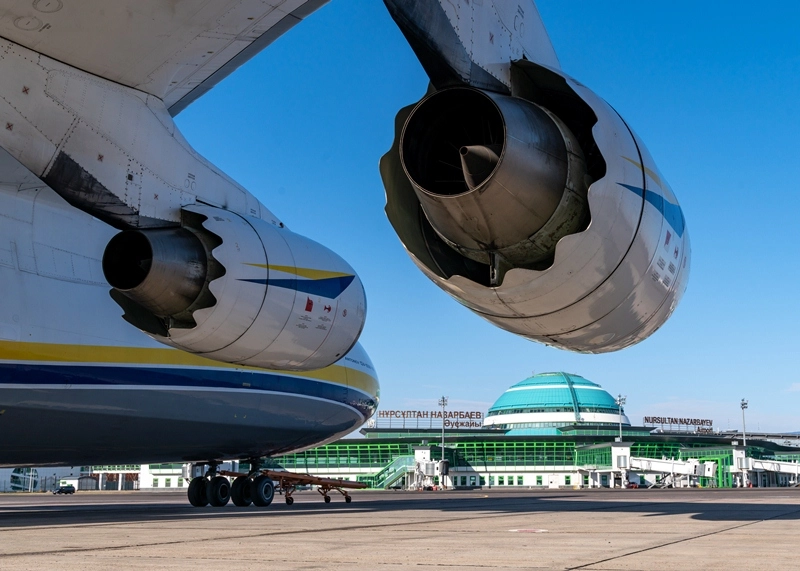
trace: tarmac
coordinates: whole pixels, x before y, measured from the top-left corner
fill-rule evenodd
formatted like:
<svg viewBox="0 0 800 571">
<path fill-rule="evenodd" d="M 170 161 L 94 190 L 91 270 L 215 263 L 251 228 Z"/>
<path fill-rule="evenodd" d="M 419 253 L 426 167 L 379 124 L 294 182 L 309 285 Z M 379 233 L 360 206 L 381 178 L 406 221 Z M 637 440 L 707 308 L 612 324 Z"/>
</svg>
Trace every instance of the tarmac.
<svg viewBox="0 0 800 571">
<path fill-rule="evenodd" d="M 182 493 L 117 492 L 78 492 L 72 496 L 45 494 L 0 494 L 0 569 L 205 569 L 347 570 L 360 568 L 378 571 L 579 569 L 593 570 L 792 569 L 800 568 L 800 488 L 717 490 L 486 490 L 427 492 L 354 492 L 350 505 L 337 496 L 327 505 L 315 491 L 296 492 L 294 506 L 287 506 L 279 495 L 269 508 L 191 508 Z"/>
</svg>

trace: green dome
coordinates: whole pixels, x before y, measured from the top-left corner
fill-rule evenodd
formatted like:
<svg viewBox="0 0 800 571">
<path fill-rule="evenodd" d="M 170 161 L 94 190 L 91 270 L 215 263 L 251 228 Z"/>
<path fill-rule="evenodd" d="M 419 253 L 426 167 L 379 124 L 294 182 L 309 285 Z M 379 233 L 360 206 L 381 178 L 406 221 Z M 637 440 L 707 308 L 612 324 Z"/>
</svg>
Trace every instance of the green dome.
<svg viewBox="0 0 800 571">
<path fill-rule="evenodd" d="M 575 423 L 591 421 L 590 417 L 613 415 L 619 415 L 619 408 L 614 397 L 597 384 L 577 375 L 560 372 L 553 372 L 534 375 L 514 385 L 504 392 L 489 410 L 488 417 L 513 414 L 568 413 L 562 419 Z M 623 423 L 628 425 L 628 419 L 623 417 Z M 610 420 L 603 417 L 604 422 Z"/>
</svg>

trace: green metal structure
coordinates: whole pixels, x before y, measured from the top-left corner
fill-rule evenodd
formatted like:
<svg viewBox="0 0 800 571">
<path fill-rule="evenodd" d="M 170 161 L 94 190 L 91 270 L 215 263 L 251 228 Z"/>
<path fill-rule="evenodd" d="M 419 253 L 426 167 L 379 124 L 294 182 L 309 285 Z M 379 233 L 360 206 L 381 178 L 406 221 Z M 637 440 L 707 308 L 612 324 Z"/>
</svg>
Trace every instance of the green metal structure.
<svg viewBox="0 0 800 571">
<path fill-rule="evenodd" d="M 510 436 L 499 430 L 456 430 L 449 432 L 446 441 L 445 457 L 450 463 L 451 470 L 465 469 L 490 474 L 498 467 L 503 473 L 536 469 L 601 469 L 611 467 L 611 447 L 587 448 L 588 446 L 613 442 L 618 432 L 607 427 L 577 425 L 559 428 L 560 436 Z M 344 440 L 302 452 L 286 455 L 275 459 L 285 470 L 319 474 L 334 471 L 361 471 L 358 479 L 373 488 L 386 488 L 395 485 L 403 475 L 414 469 L 414 447 L 430 448 L 432 458 L 441 458 L 441 451 L 437 429 L 362 429 L 367 438 Z M 730 439 L 703 435 L 651 435 L 648 428 L 625 427 L 623 438 L 631 443 L 631 455 L 645 458 L 684 460 L 695 458 L 701 462 L 714 461 L 718 467 L 715 479 L 701 478 L 700 483 L 705 486 L 732 487 L 734 481 L 730 469 L 733 462 L 733 448 Z M 748 442 L 747 456 L 754 458 L 800 461 L 800 453 L 769 442 Z"/>
</svg>

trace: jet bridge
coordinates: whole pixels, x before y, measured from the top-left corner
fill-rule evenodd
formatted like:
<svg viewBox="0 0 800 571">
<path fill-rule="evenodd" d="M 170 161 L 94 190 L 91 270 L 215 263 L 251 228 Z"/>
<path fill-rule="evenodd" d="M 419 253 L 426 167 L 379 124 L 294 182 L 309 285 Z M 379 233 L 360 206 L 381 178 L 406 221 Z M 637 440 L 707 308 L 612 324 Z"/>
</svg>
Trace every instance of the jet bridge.
<svg viewBox="0 0 800 571">
<path fill-rule="evenodd" d="M 735 476 L 738 486 L 748 487 L 795 486 L 800 485 L 800 463 L 769 459 L 758 459 L 747 456 L 745 446 L 736 446 L 733 451 L 733 464 L 730 469 Z"/>
<path fill-rule="evenodd" d="M 657 459 L 637 457 L 630 457 L 630 470 L 641 473 L 670 474 L 713 478 L 716 474 L 717 466 L 715 462 L 700 462 L 696 459 L 681 460 L 665 459 Z"/>
<path fill-rule="evenodd" d="M 681 460 L 667 459 L 657 459 L 637 457 L 630 457 L 630 469 L 637 473 L 662 475 L 661 481 L 651 483 L 650 487 L 690 487 L 696 485 L 698 477 L 715 478 L 717 467 L 716 462 L 701 462 L 696 459 Z"/>
<path fill-rule="evenodd" d="M 637 457 L 631 455 L 631 444 L 624 441 L 587 447 L 600 453 L 597 458 L 602 461 L 592 466 L 585 466 L 590 476 L 590 487 L 610 485 L 614 487 L 634 487 L 638 485 L 687 487 L 697 485 L 700 477 L 714 479 L 717 474 L 717 463 L 709 461 L 703 462 L 697 459 L 678 459 Z M 647 478 L 648 474 L 659 478 Z"/>
<path fill-rule="evenodd" d="M 798 483 L 798 476 L 800 476 L 800 463 L 792 462 L 769 460 L 761 460 L 748 458 L 750 461 L 750 469 L 754 471 L 774 472 L 780 474 L 786 474 L 791 476 L 795 476 L 795 483 Z"/>
</svg>

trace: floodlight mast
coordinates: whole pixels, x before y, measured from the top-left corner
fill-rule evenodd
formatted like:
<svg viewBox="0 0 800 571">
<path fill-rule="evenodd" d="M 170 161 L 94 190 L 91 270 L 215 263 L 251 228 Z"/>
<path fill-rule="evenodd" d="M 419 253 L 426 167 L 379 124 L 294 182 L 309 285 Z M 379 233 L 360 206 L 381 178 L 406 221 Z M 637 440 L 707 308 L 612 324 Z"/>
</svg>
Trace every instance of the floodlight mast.
<svg viewBox="0 0 800 571">
<path fill-rule="evenodd" d="M 448 404 L 448 397 L 443 396 L 439 399 L 438 403 L 442 408 L 442 429 L 441 452 L 441 460 L 444 461 L 445 459 L 445 424 L 446 408 Z"/>
<path fill-rule="evenodd" d="M 746 449 L 746 434 L 745 415 L 745 411 L 748 407 L 748 402 L 746 399 L 742 399 L 740 405 L 742 410 L 743 432 L 743 445 Z"/>
<path fill-rule="evenodd" d="M 441 452 L 441 459 L 439 467 L 440 473 L 440 484 L 444 490 L 447 488 L 445 482 L 445 476 L 443 473 L 445 457 L 445 427 L 446 409 L 448 402 L 448 397 L 442 396 L 437 403 L 442 407 L 442 429 Z"/>
<path fill-rule="evenodd" d="M 616 400 L 616 404 L 618 405 L 619 419 L 619 442 L 622 442 L 622 407 L 625 405 L 627 397 L 619 394 Z"/>
</svg>

